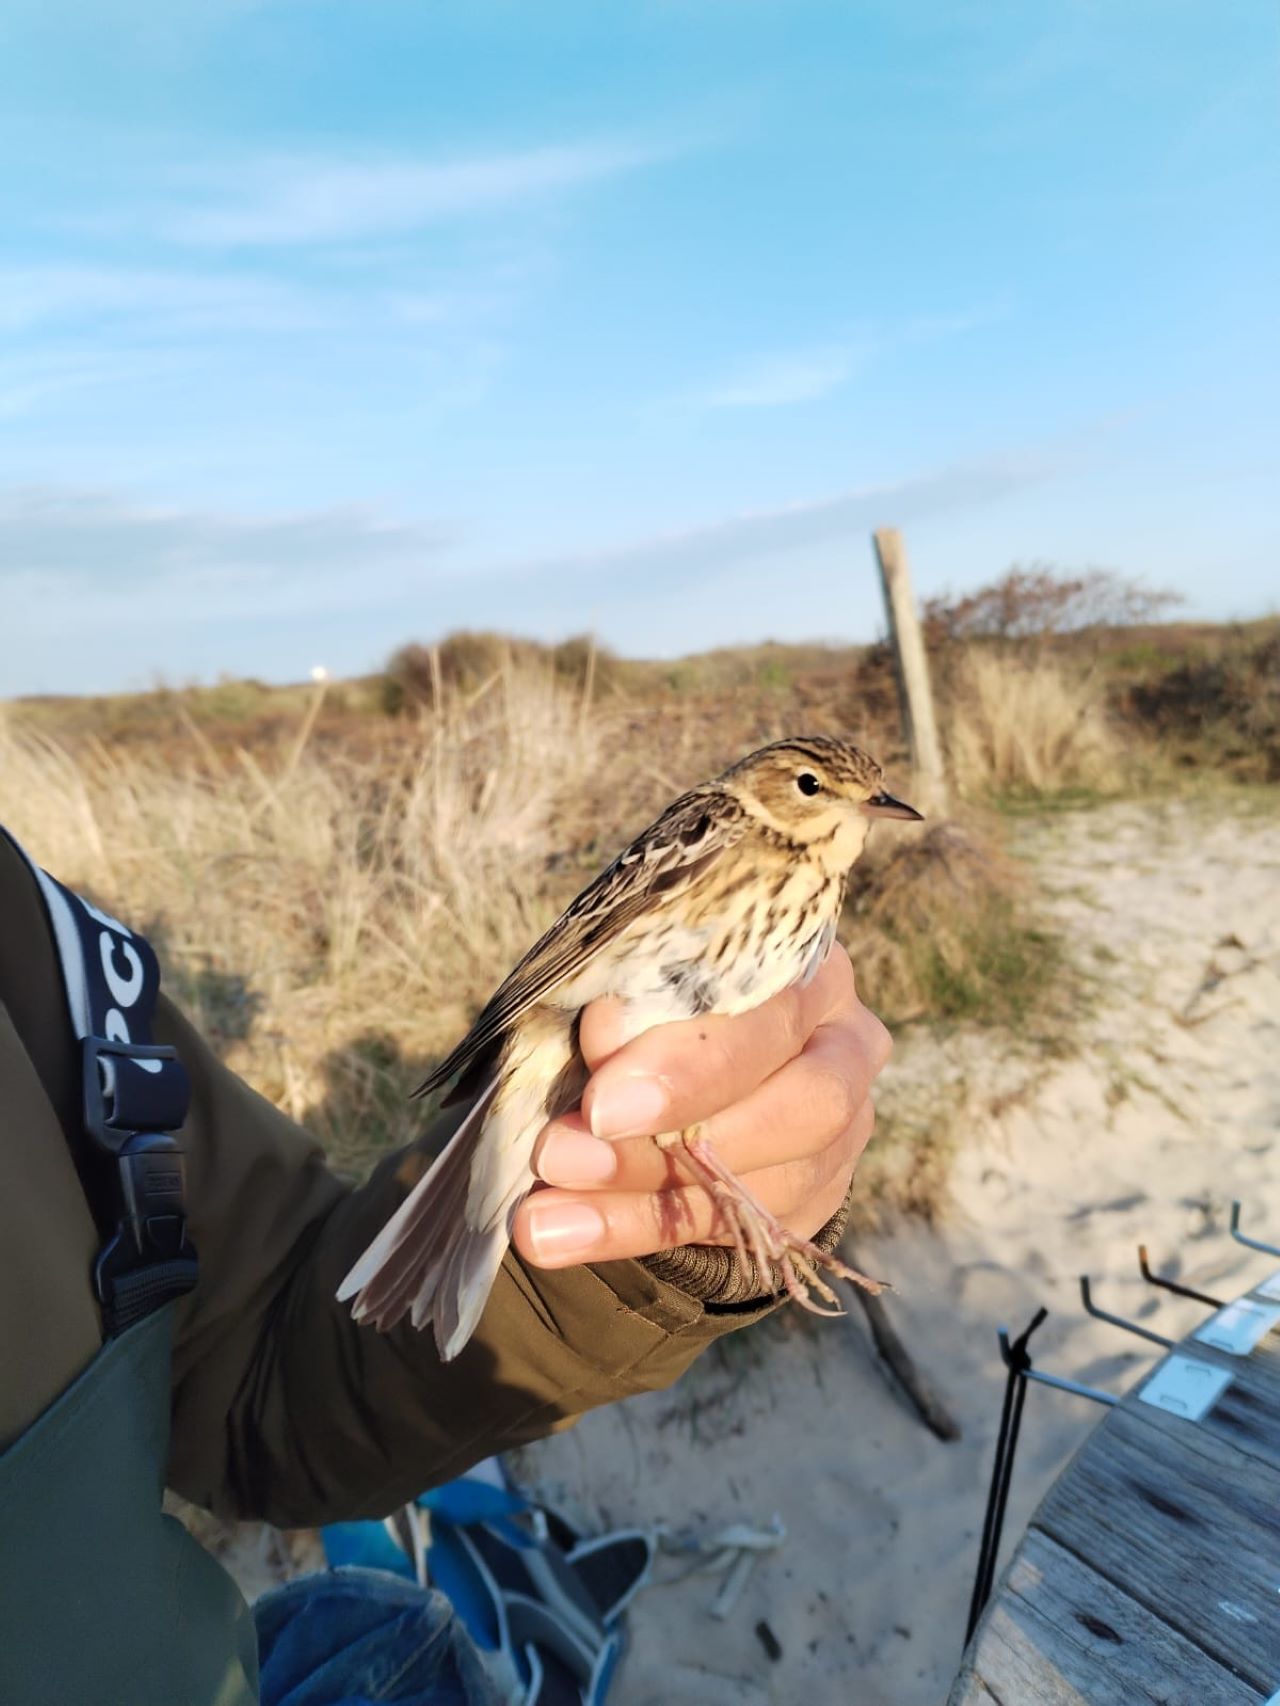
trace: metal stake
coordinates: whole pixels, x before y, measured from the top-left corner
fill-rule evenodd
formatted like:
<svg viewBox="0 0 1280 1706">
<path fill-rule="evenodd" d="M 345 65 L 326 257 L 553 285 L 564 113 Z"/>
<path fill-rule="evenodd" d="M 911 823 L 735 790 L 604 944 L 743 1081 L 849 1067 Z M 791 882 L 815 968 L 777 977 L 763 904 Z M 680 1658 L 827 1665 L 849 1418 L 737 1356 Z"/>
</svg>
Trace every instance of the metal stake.
<svg viewBox="0 0 1280 1706">
<path fill-rule="evenodd" d="M 1032 1381 L 1109 1406 L 1118 1402 L 1112 1395 L 1065 1378 L 1035 1370 L 1027 1347 L 1030 1338 L 1048 1316 L 1047 1308 L 1041 1307 L 1021 1335 L 1011 1343 L 1007 1327 L 998 1328 L 997 1337 L 1003 1362 L 1008 1371 L 983 1530 L 965 1638 L 967 1646 L 985 1608 L 993 1586 L 1028 1381 Z"/>
</svg>

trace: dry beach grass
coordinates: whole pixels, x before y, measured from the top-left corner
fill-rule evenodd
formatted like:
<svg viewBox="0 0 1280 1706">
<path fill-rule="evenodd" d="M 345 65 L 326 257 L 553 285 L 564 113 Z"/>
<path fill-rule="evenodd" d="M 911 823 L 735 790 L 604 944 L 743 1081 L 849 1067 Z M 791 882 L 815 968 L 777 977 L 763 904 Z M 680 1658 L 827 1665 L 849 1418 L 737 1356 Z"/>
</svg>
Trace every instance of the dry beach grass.
<svg viewBox="0 0 1280 1706">
<path fill-rule="evenodd" d="M 14 711 L 0 721 L 0 815 L 44 864 L 150 934 L 162 951 L 169 987 L 234 1067 L 322 1138 L 338 1165 L 359 1171 L 382 1148 L 410 1139 L 421 1115 L 406 1093 L 456 1037 L 514 960 L 603 862 L 676 792 L 807 715 L 811 725 L 839 726 L 839 705 L 798 707 L 740 694 L 710 715 L 669 716 L 616 695 L 591 701 L 587 684 L 536 655 L 510 654 L 480 678 L 440 671 L 435 703 L 405 719 L 373 718 L 326 733 L 326 686 L 296 700 L 263 737 L 230 739 L 174 695 L 153 739 L 108 740 Z M 1033 1012 L 1056 963 L 1051 937 L 1034 922 L 1032 900 L 986 823 L 880 836 L 852 888 L 843 930 L 868 996 L 896 1022 L 935 1019 L 1001 1022 L 1016 1004 Z"/>
</svg>

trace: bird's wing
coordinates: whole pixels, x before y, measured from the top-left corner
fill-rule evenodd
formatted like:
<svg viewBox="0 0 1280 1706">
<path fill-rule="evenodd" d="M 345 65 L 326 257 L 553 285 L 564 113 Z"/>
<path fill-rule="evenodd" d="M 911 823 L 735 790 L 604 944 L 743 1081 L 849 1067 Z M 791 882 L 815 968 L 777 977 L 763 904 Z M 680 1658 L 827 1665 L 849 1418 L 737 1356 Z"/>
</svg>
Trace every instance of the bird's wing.
<svg viewBox="0 0 1280 1706">
<path fill-rule="evenodd" d="M 431 1073 L 415 1094 L 430 1092 L 487 1056 L 516 1020 L 559 985 L 568 980 L 642 912 L 672 903 L 727 848 L 740 840 L 747 826 L 747 814 L 734 797 L 713 786 L 705 786 L 680 797 L 574 900 L 558 920 L 525 955 L 484 1007 L 467 1036 Z"/>
</svg>

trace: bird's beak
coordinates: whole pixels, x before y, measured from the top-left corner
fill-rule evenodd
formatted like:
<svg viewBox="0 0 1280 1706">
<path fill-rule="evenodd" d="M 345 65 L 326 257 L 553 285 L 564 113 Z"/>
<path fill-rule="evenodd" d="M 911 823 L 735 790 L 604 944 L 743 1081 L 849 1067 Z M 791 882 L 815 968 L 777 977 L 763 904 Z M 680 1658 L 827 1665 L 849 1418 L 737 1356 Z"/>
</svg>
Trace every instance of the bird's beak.
<svg viewBox="0 0 1280 1706">
<path fill-rule="evenodd" d="M 913 807 L 882 790 L 871 796 L 862 804 L 860 809 L 869 819 L 890 818 L 914 821 L 923 821 L 924 815 Z"/>
</svg>

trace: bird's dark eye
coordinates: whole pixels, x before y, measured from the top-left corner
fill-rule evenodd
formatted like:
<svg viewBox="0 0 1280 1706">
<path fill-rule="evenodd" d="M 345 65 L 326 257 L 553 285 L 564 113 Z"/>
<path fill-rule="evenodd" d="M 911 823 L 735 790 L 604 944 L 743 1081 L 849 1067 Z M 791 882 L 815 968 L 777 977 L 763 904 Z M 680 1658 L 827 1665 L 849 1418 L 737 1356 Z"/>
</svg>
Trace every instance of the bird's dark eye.
<svg viewBox="0 0 1280 1706">
<path fill-rule="evenodd" d="M 796 784 L 802 794 L 811 797 L 819 793 L 821 786 L 819 778 L 811 772 L 805 771 L 797 775 Z"/>
</svg>

